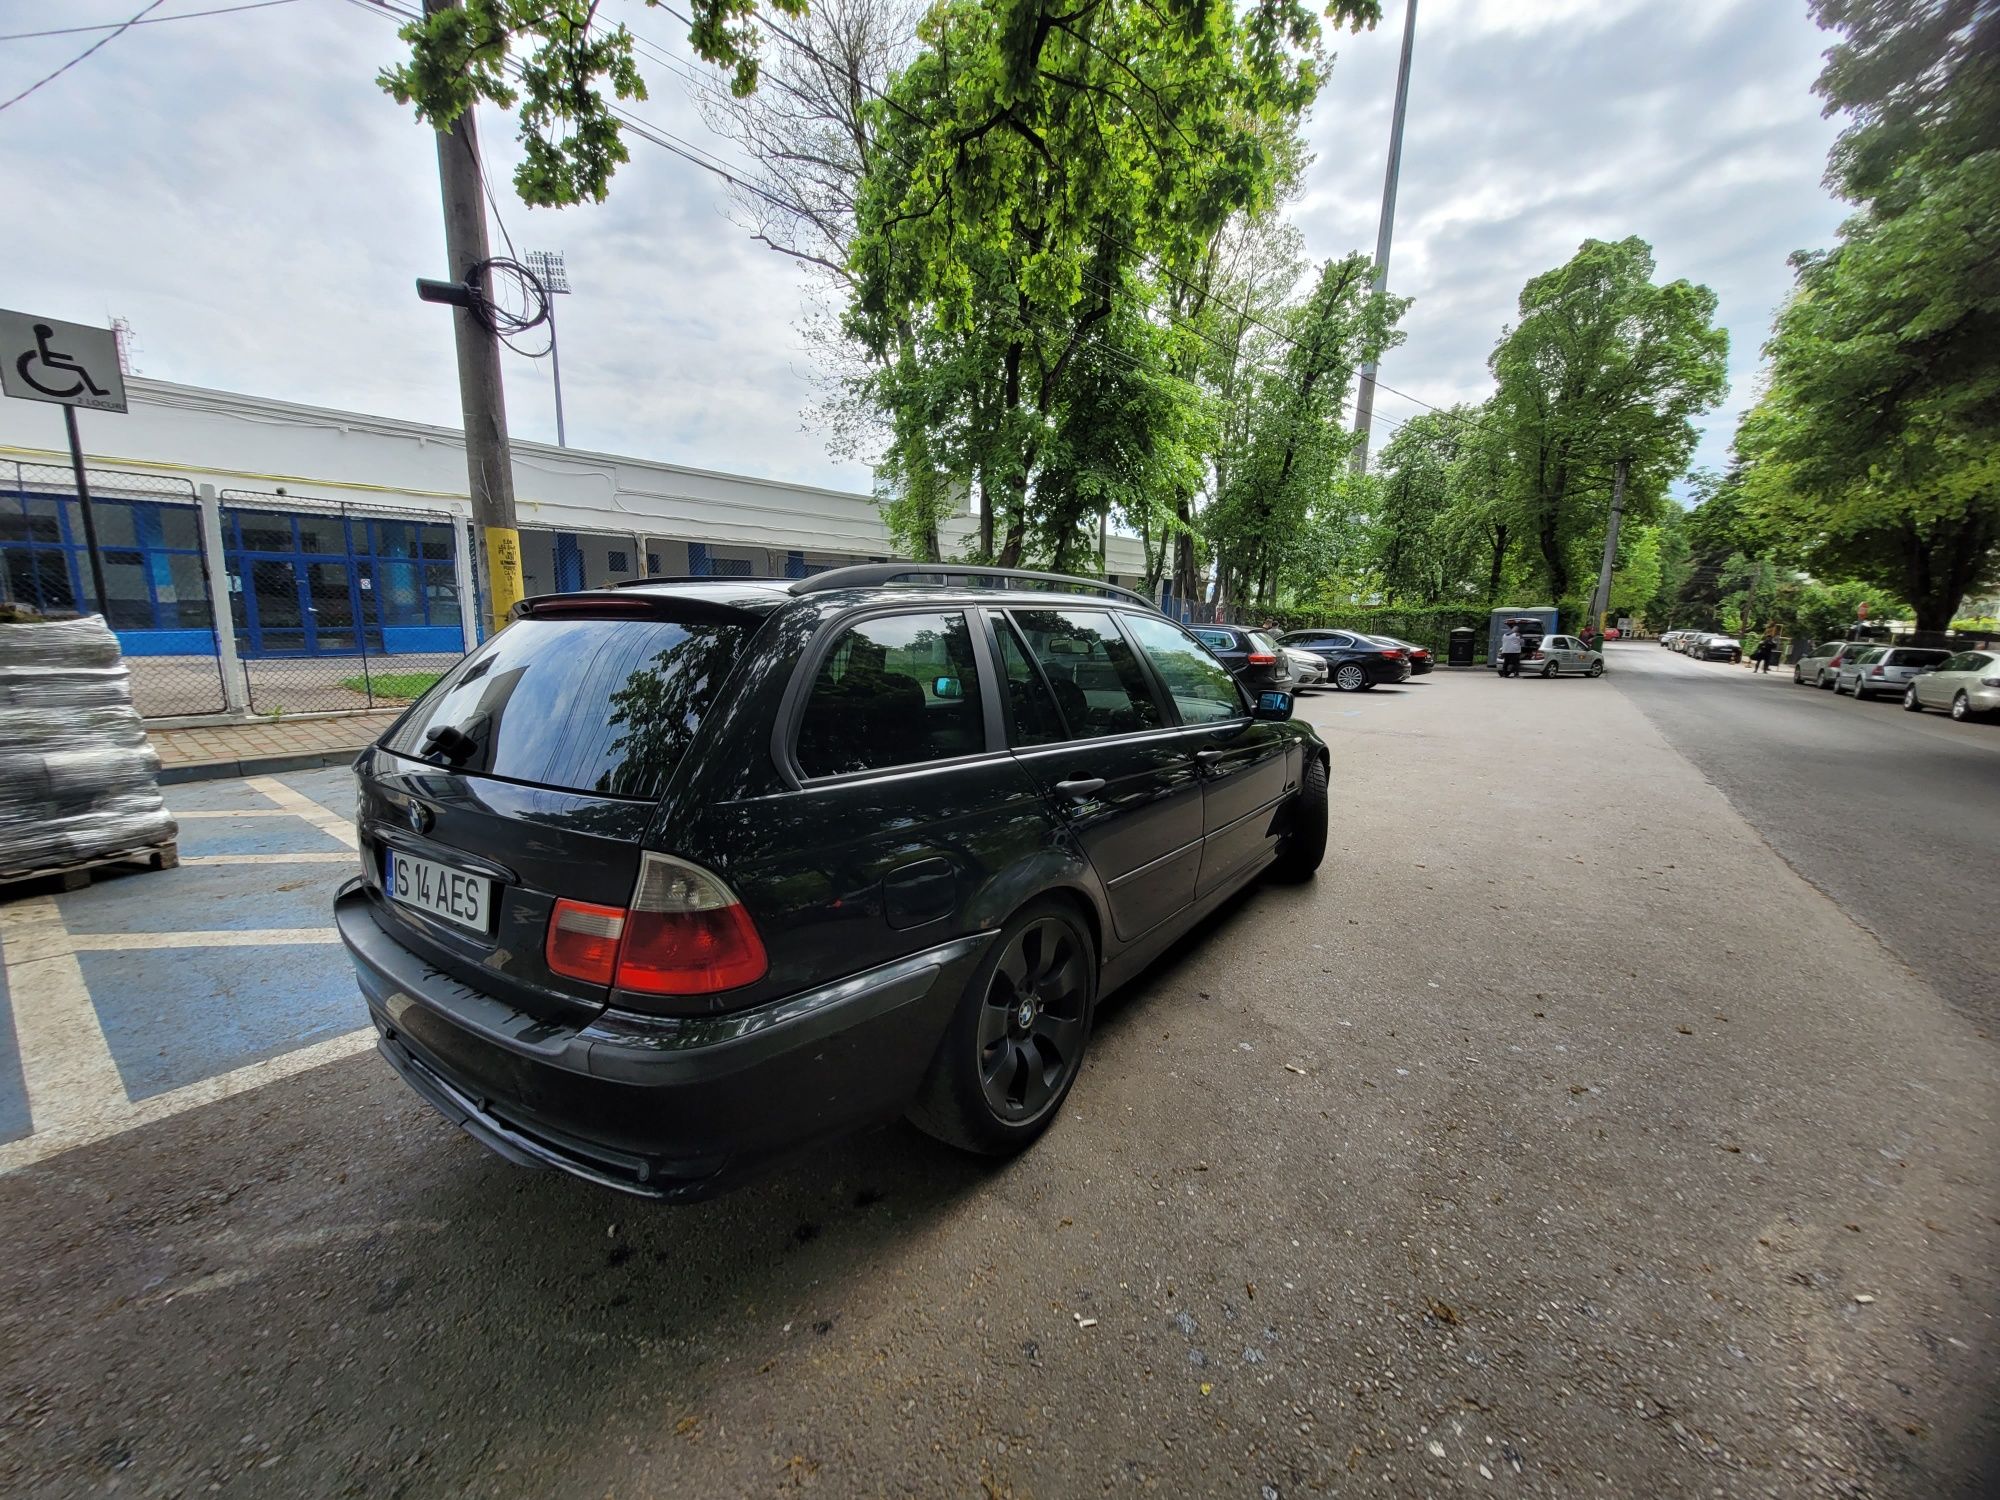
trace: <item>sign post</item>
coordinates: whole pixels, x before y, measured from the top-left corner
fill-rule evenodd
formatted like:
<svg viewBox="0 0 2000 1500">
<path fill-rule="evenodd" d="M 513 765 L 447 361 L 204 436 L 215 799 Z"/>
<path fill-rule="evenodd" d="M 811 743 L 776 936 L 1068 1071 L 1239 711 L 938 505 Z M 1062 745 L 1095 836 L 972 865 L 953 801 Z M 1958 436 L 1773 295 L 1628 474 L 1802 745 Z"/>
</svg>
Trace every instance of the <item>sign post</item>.
<svg viewBox="0 0 2000 1500">
<path fill-rule="evenodd" d="M 78 406 L 123 413 L 128 409 L 115 333 L 108 330 L 0 309 L 0 390 L 10 397 L 61 404 L 98 611 L 108 621 L 108 595 L 76 415 Z"/>
</svg>

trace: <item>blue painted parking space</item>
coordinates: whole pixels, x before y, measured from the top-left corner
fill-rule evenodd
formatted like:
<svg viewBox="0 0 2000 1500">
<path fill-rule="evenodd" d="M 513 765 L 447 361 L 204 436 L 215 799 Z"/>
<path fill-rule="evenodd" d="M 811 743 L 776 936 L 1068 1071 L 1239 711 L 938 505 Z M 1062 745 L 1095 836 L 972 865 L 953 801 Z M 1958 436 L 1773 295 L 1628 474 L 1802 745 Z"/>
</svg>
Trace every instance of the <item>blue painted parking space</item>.
<svg viewBox="0 0 2000 1500">
<path fill-rule="evenodd" d="M 366 1012 L 332 927 L 332 894 L 358 867 L 351 824 L 355 782 L 345 767 L 273 777 L 250 777 L 169 787 L 166 801 L 180 822 L 180 868 L 107 875 L 83 890 L 0 896 L 0 1169 L 53 1142 L 92 1139 L 250 1085 L 270 1071 L 356 1050 L 365 1044 Z"/>
</svg>

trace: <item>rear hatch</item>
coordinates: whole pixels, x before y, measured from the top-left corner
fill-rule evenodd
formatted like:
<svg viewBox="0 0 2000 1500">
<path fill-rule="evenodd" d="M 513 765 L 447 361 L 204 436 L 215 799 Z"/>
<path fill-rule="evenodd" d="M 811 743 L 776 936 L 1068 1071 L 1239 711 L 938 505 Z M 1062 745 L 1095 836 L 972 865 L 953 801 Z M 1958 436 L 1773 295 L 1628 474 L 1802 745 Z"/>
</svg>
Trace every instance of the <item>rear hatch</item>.
<svg viewBox="0 0 2000 1500">
<path fill-rule="evenodd" d="M 379 921 L 398 941 L 466 984 L 533 1014 L 571 1020 L 606 1005 L 608 989 L 553 972 L 545 956 L 550 914 L 558 899 L 621 908 L 634 896 L 643 839 L 665 790 L 697 735 L 704 714 L 761 622 L 758 615 L 681 597 L 628 594 L 542 600 L 456 666 L 356 765 L 361 781 L 360 827 L 364 872 Z"/>
</svg>

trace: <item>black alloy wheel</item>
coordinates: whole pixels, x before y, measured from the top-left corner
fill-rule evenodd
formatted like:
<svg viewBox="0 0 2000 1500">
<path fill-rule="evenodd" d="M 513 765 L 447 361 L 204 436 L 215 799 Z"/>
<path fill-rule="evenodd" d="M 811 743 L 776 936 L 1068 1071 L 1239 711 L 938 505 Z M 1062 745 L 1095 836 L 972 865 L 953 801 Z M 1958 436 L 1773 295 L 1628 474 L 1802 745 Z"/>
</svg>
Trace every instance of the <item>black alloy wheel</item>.
<svg viewBox="0 0 2000 1500">
<path fill-rule="evenodd" d="M 1079 1066 L 1085 1040 L 1089 989 L 1083 945 L 1068 924 L 1054 917 L 1043 917 L 1020 931 L 1008 943 L 990 981 L 978 1027 L 978 1065 L 984 1096 L 995 1117 L 1013 1124 L 1028 1124 L 1047 1111 Z"/>
<path fill-rule="evenodd" d="M 987 1155 L 1011 1155 L 1027 1147 L 1053 1122 L 1082 1065 L 1094 1012 L 1098 978 L 1098 953 L 1087 924 L 1072 905 L 1052 897 L 1028 904 L 1003 927 L 971 979 L 946 1030 L 909 1117 L 924 1132 L 955 1146 Z"/>
</svg>

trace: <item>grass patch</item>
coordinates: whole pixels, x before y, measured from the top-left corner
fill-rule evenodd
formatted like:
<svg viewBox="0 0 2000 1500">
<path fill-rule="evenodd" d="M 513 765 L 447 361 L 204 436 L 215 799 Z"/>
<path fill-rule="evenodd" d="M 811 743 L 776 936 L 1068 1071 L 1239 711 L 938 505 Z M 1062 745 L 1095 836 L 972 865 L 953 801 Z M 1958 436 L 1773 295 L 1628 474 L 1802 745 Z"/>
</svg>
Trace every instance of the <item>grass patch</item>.
<svg viewBox="0 0 2000 1500">
<path fill-rule="evenodd" d="M 379 699 L 413 700 L 433 685 L 443 674 L 439 672 L 420 672 L 413 672 L 372 674 L 367 677 L 358 675 L 342 679 L 341 686 L 356 693 L 367 693 L 372 688 L 373 695 Z"/>
</svg>

